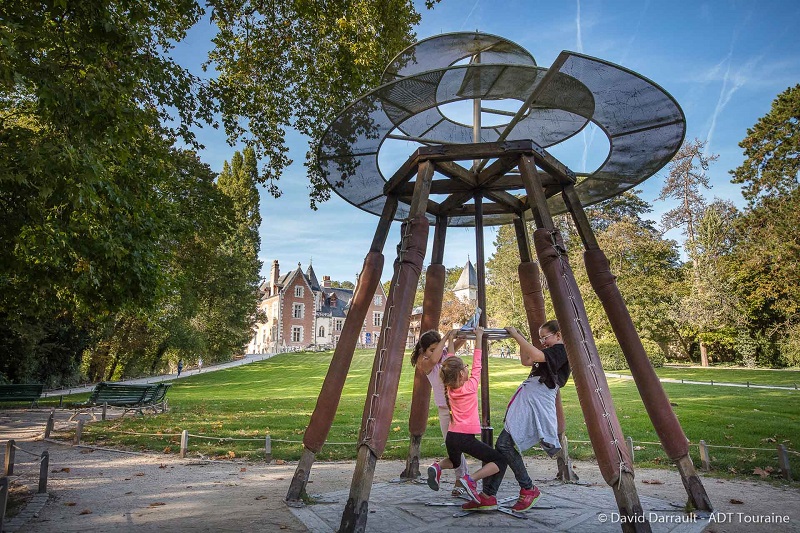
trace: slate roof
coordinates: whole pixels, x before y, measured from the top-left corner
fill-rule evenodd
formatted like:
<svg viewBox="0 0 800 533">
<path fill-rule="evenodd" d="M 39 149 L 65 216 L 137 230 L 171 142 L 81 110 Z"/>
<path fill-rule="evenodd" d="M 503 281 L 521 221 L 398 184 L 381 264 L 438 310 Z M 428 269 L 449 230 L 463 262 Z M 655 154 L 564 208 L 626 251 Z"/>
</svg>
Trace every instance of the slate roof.
<svg viewBox="0 0 800 533">
<path fill-rule="evenodd" d="M 471 288 L 477 288 L 477 275 L 474 267 L 469 259 L 468 260 L 453 290 L 461 290 Z"/>
<path fill-rule="evenodd" d="M 352 289 L 334 288 L 328 288 L 323 290 L 324 298 L 324 302 L 319 311 L 318 312 L 322 314 L 330 314 L 334 317 L 345 318 L 345 312 L 348 308 L 354 292 Z M 334 299 L 331 298 L 332 294 L 336 296 Z"/>
</svg>

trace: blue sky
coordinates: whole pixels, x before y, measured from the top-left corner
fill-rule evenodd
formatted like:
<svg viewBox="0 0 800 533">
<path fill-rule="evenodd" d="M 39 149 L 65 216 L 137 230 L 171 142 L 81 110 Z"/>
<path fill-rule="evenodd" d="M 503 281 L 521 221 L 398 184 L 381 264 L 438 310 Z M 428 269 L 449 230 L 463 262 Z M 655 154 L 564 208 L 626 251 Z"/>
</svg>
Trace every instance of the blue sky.
<svg viewBox="0 0 800 533">
<path fill-rule="evenodd" d="M 773 99 L 787 88 L 800 82 L 800 4 L 782 1 L 578 1 L 444 0 L 431 11 L 425 10 L 423 2 L 417 2 L 423 20 L 416 30 L 419 39 L 442 33 L 479 30 L 508 38 L 530 51 L 540 66 L 549 67 L 562 50 L 576 51 L 624 66 L 656 82 L 677 100 L 687 117 L 687 139 L 707 140 L 707 152 L 720 155 L 708 172 L 713 188 L 705 193 L 708 199 L 723 198 L 743 206 L 739 186 L 731 184 L 728 171 L 739 165 L 744 157 L 738 145 L 755 122 L 769 111 Z M 282 274 L 302 263 L 304 271 L 312 260 L 317 276 L 330 275 L 335 281 L 354 280 L 374 235 L 377 217 L 351 206 L 335 195 L 315 212 L 309 208 L 308 184 L 303 165 L 308 140 L 293 131 L 289 133 L 290 156 L 295 161 L 280 180 L 283 196 L 276 200 L 263 191 L 261 198 L 263 276 L 268 275 L 273 259 L 279 260 Z M 551 151 L 574 171 L 593 171 L 606 157 L 607 143 L 600 133 L 573 137 L 569 146 Z M 213 33 L 205 20 L 176 48 L 175 59 L 194 70 L 204 61 Z M 475 258 L 475 234 L 472 228 L 449 228 L 444 261 L 447 267 L 463 266 L 468 257 Z M 224 133 L 207 128 L 198 135 L 207 148 L 199 154 L 217 172 L 235 150 L 226 144 Z M 639 186 L 645 200 L 653 203 L 653 220 L 674 205 L 653 201 L 659 194 L 666 168 Z M 386 243 L 384 281 L 390 279 L 400 224 L 395 223 Z M 485 228 L 486 258 L 491 256 L 496 228 Z M 672 232 L 666 236 L 680 240 L 680 234 Z M 417 147 L 409 143 L 406 157 Z M 395 169 L 384 169 L 384 175 L 391 175 Z"/>
</svg>

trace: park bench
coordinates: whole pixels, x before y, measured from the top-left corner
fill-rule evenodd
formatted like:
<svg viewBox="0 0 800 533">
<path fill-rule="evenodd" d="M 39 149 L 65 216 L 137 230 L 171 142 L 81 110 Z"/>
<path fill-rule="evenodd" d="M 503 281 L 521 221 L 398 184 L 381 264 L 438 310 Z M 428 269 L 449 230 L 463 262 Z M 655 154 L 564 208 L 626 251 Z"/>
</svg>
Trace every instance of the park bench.
<svg viewBox="0 0 800 533">
<path fill-rule="evenodd" d="M 166 392 L 171 384 L 130 384 L 101 382 L 97 384 L 89 397 L 85 402 L 75 405 L 80 409 L 70 417 L 70 421 L 80 414 L 90 414 L 96 420 L 95 409 L 102 406 L 119 407 L 123 409 L 123 416 L 132 410 L 142 415 L 145 409 L 151 408 L 157 413 L 160 405 L 162 412 L 166 407 Z"/>
<path fill-rule="evenodd" d="M 31 402 L 31 407 L 37 404 L 43 392 L 43 384 L 0 384 L 0 401 L 17 402 Z"/>
<path fill-rule="evenodd" d="M 163 412 L 167 411 L 167 402 L 166 395 L 168 390 L 171 386 L 171 383 L 158 383 L 155 387 L 146 393 L 141 403 L 141 407 L 145 409 L 152 409 L 154 413 Z"/>
</svg>

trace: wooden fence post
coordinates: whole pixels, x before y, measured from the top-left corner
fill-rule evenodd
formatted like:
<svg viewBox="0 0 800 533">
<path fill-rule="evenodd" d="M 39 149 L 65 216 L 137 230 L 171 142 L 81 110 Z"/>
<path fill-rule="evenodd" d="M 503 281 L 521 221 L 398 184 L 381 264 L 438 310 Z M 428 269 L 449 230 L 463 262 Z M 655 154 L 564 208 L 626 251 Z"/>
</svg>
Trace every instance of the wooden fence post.
<svg viewBox="0 0 800 533">
<path fill-rule="evenodd" d="M 103 403 L 101 419 L 103 421 L 107 420 L 106 419 L 108 403 L 106 402 Z"/>
<path fill-rule="evenodd" d="M 45 430 L 44 435 L 44 439 L 48 439 L 54 427 L 54 409 L 50 414 L 47 421 Z"/>
<path fill-rule="evenodd" d="M 81 441 L 83 427 L 84 423 L 84 419 L 80 419 L 77 421 L 77 425 L 74 440 L 74 445 L 79 445 Z"/>
<path fill-rule="evenodd" d="M 49 452 L 46 450 L 41 453 L 40 471 L 39 475 L 38 494 L 43 494 L 47 492 L 47 488 L 49 463 Z"/>
<path fill-rule="evenodd" d="M 792 480 L 789 459 L 786 447 L 782 443 L 777 445 L 778 458 L 779 466 L 781 470 L 783 478 L 790 481 Z"/>
<path fill-rule="evenodd" d="M 626 440 L 627 440 L 627 442 L 628 448 L 632 464 L 634 461 L 634 448 L 633 441 L 632 437 L 628 436 Z"/>
<path fill-rule="evenodd" d="M 265 445 L 266 461 L 271 463 L 272 459 L 271 439 L 270 435 L 266 435 L 265 441 Z"/>
<path fill-rule="evenodd" d="M 7 476 L 13 475 L 14 464 L 15 450 L 15 439 L 9 439 L 6 445 L 5 462 L 4 475 Z"/>
<path fill-rule="evenodd" d="M 8 478 L 4 476 L 0 478 L 0 531 L 4 531 L 3 526 L 9 491 Z"/>
<path fill-rule="evenodd" d="M 700 455 L 702 467 L 703 471 L 710 471 L 710 459 L 707 446 L 704 440 L 700 440 L 699 443 Z"/>
<path fill-rule="evenodd" d="M 180 457 L 185 458 L 188 448 L 188 443 L 189 435 L 188 430 L 183 430 L 181 437 Z"/>
</svg>

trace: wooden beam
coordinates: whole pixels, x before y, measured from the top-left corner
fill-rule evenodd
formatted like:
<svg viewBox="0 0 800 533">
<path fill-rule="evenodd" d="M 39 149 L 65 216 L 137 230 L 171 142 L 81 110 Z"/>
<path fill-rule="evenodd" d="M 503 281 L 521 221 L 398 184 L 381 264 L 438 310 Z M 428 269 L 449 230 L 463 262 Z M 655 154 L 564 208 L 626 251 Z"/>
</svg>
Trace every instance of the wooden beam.
<svg viewBox="0 0 800 533">
<path fill-rule="evenodd" d="M 474 187 L 477 183 L 476 176 L 468 169 L 452 161 L 435 161 L 435 167 L 436 171 L 452 179 Z"/>
<path fill-rule="evenodd" d="M 386 200 L 374 237 L 370 250 L 372 252 L 377 252 L 382 253 L 388 234 L 398 206 L 398 201 L 396 197 L 389 195 Z"/>
<path fill-rule="evenodd" d="M 563 189 L 562 196 L 566 206 L 572 217 L 585 248 L 588 250 L 592 249 L 597 250 L 599 247 L 587 216 L 572 184 Z"/>
<path fill-rule="evenodd" d="M 514 219 L 514 224 L 520 256 L 520 261 L 523 263 L 534 261 L 531 253 L 529 237 L 525 221 L 524 215 Z"/>
<path fill-rule="evenodd" d="M 522 155 L 519 160 L 519 167 L 528 198 L 528 202 L 532 208 L 534 219 L 538 228 L 555 229 L 554 224 L 547 205 L 547 200 L 539 178 L 535 163 L 532 157 L 527 155 Z"/>
<path fill-rule="evenodd" d="M 519 156 L 515 154 L 499 158 L 480 173 L 477 180 L 479 184 L 484 185 L 504 175 L 519 164 L 518 163 Z"/>
<path fill-rule="evenodd" d="M 468 184 L 461 180 L 451 179 L 441 179 L 432 181 L 431 188 L 431 194 L 450 194 L 460 192 L 474 191 L 477 186 Z M 489 183 L 483 184 L 481 190 L 498 191 L 506 191 L 516 189 L 523 190 L 524 188 L 520 174 L 506 174 Z M 414 187 L 414 182 L 409 182 L 400 185 L 392 191 L 399 196 L 412 196 Z M 546 174 L 540 172 L 540 177 L 550 177 Z M 552 194 L 561 190 L 560 185 Z M 437 171 L 441 169 L 438 164 L 436 164 Z"/>
<path fill-rule="evenodd" d="M 522 201 L 513 195 L 504 191 L 484 191 L 484 196 L 489 199 L 493 200 L 499 204 L 505 205 L 514 212 L 521 213 L 528 207 Z"/>
<path fill-rule="evenodd" d="M 384 186 L 384 194 L 389 194 L 398 186 L 409 181 L 418 170 L 420 149 L 417 149 L 403 164 L 387 182 Z"/>
<path fill-rule="evenodd" d="M 493 203 L 484 203 L 482 207 L 484 215 L 507 214 L 515 214 L 509 208 L 504 205 Z M 475 216 L 475 208 L 474 204 L 466 204 L 462 206 L 451 210 L 446 213 L 449 217 L 462 216 Z"/>
<path fill-rule="evenodd" d="M 431 254 L 431 264 L 436 264 L 440 265 L 443 264 L 443 258 L 448 219 L 446 216 L 437 216 L 435 228 L 433 244 Z"/>
<path fill-rule="evenodd" d="M 420 163 L 413 197 L 410 206 L 409 217 L 414 218 L 425 214 L 428 206 L 428 199 L 432 178 L 434 171 L 433 164 L 427 161 Z"/>
<path fill-rule="evenodd" d="M 464 204 L 464 202 L 472 198 L 473 194 L 471 191 L 467 191 L 468 192 L 455 193 L 449 196 L 446 200 L 442 202 L 439 206 L 441 213 L 446 214 L 451 210 L 460 206 Z"/>
</svg>

